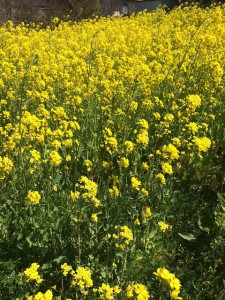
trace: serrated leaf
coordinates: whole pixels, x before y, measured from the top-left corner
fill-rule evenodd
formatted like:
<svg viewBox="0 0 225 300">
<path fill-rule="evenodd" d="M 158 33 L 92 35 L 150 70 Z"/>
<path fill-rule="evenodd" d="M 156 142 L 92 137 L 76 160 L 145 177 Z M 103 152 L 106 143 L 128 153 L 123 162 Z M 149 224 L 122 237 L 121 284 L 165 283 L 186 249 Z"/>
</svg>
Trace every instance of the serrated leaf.
<svg viewBox="0 0 225 300">
<path fill-rule="evenodd" d="M 184 234 L 178 233 L 179 236 L 188 241 L 191 241 L 196 240 L 195 236 L 191 233 L 186 233 Z"/>
</svg>

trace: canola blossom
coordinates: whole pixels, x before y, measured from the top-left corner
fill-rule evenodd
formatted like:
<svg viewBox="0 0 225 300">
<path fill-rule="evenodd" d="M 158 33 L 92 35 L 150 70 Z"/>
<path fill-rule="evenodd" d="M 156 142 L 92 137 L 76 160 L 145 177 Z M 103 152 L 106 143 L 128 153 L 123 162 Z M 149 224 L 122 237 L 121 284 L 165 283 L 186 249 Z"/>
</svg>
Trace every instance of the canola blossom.
<svg viewBox="0 0 225 300">
<path fill-rule="evenodd" d="M 182 297 L 179 296 L 181 285 L 180 280 L 176 278 L 174 274 L 169 272 L 166 268 L 158 268 L 156 272 L 153 273 L 158 279 L 162 284 L 168 286 L 171 290 L 171 299 L 180 299 L 182 300 Z"/>
</svg>

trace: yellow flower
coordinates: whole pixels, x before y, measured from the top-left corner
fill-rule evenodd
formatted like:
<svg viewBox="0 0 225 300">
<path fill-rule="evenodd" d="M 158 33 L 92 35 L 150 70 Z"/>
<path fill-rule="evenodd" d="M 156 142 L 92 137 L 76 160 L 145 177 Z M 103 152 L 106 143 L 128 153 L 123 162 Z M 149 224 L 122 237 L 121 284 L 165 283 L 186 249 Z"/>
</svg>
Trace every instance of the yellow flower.
<svg viewBox="0 0 225 300">
<path fill-rule="evenodd" d="M 168 122 L 172 122 L 174 119 L 174 115 L 173 115 L 169 113 L 168 113 L 164 116 L 164 120 Z"/>
<path fill-rule="evenodd" d="M 172 139 L 173 143 L 178 146 L 182 145 L 181 144 L 181 142 L 179 138 L 175 137 L 173 138 Z"/>
<path fill-rule="evenodd" d="M 24 273 L 25 274 L 27 278 L 27 282 L 33 281 L 37 283 L 38 284 L 40 284 L 43 280 L 39 274 L 38 275 L 38 270 L 40 267 L 40 265 L 36 263 L 32 263 L 30 267 L 25 270 Z"/>
<path fill-rule="evenodd" d="M 48 290 L 44 293 L 40 292 L 39 292 L 33 297 L 29 298 L 32 300 L 52 300 L 53 298 L 53 296 L 52 291 Z"/>
<path fill-rule="evenodd" d="M 149 194 L 149 193 L 144 187 L 143 189 L 142 187 L 141 192 L 144 196 L 148 196 Z"/>
<path fill-rule="evenodd" d="M 119 191 L 117 187 L 118 186 L 113 185 L 113 187 L 109 189 L 109 193 L 111 198 L 117 198 L 119 195 Z"/>
<path fill-rule="evenodd" d="M 73 275 L 73 279 L 71 283 L 74 287 L 75 285 L 79 286 L 80 289 L 82 293 L 85 293 L 87 288 L 91 287 L 93 286 L 93 282 L 91 276 L 91 271 L 83 267 L 81 267 L 79 266 L 74 274 L 71 275 Z"/>
<path fill-rule="evenodd" d="M 71 161 L 71 155 L 68 154 L 66 157 L 66 161 L 69 162 L 67 161 Z"/>
<path fill-rule="evenodd" d="M 159 173 L 156 175 L 157 180 L 158 178 L 159 180 L 161 183 L 161 184 L 165 185 L 166 184 L 166 180 L 163 174 Z"/>
<path fill-rule="evenodd" d="M 158 223 L 159 226 L 161 231 L 165 233 L 168 232 L 170 232 L 172 230 L 172 226 L 168 224 L 164 223 L 166 222 L 160 221 Z"/>
<path fill-rule="evenodd" d="M 118 242 L 115 245 L 116 247 L 122 249 L 120 250 L 125 250 L 126 247 L 130 244 L 133 239 L 133 233 L 131 229 L 128 226 L 124 225 L 126 226 L 121 226 L 119 229 L 118 228 L 118 226 L 115 226 L 115 230 L 116 229 L 118 229 L 118 233 L 119 234 L 113 234 L 113 238 Z"/>
<path fill-rule="evenodd" d="M 175 146 L 173 144 L 169 143 L 168 145 L 164 145 L 162 149 L 164 159 L 165 158 L 167 158 L 171 160 L 171 161 L 175 159 L 178 159 L 179 157 L 179 152 Z"/>
<path fill-rule="evenodd" d="M 71 270 L 72 272 L 72 267 L 66 263 L 65 263 L 61 265 L 61 269 L 63 270 L 63 275 L 66 276 L 67 276 L 67 275 Z"/>
<path fill-rule="evenodd" d="M 126 147 L 126 152 L 129 153 L 131 153 L 133 151 L 134 147 L 134 146 L 133 142 L 129 141 L 125 141 L 124 143 L 125 149 Z"/>
<path fill-rule="evenodd" d="M 41 163 L 41 155 L 39 151 L 35 150 L 30 150 L 31 157 L 30 160 L 31 163 L 37 163 L 37 164 Z"/>
<path fill-rule="evenodd" d="M 151 217 L 152 215 L 152 213 L 150 207 L 146 206 L 145 206 L 142 212 L 142 215 L 144 219 L 147 219 Z"/>
<path fill-rule="evenodd" d="M 78 199 L 79 199 L 80 194 L 81 193 L 77 191 L 75 192 L 71 191 L 70 194 L 72 200 L 75 201 Z"/>
<path fill-rule="evenodd" d="M 76 224 L 78 222 L 78 218 L 76 217 L 74 217 L 73 220 Z"/>
<path fill-rule="evenodd" d="M 108 153 L 112 155 L 114 153 L 118 151 L 118 147 L 117 149 L 118 144 L 117 139 L 114 137 L 106 137 L 105 140 L 106 149 L 108 152 Z"/>
<path fill-rule="evenodd" d="M 134 222 L 135 225 L 139 226 L 141 224 L 138 218 L 136 218 Z"/>
<path fill-rule="evenodd" d="M 207 152 L 211 145 L 211 140 L 209 138 L 205 137 L 201 138 L 195 137 L 193 138 L 193 142 L 197 145 L 199 152 Z"/>
<path fill-rule="evenodd" d="M 165 268 L 159 268 L 158 267 L 157 272 L 153 272 L 154 275 L 156 275 L 158 279 L 163 280 L 167 283 L 169 283 L 174 277 L 175 276 L 171 273 Z"/>
<path fill-rule="evenodd" d="M 98 221 L 98 216 L 96 214 L 92 214 L 91 217 L 91 221 L 95 223 L 99 222 Z"/>
<path fill-rule="evenodd" d="M 134 189 L 139 190 L 140 190 L 141 182 L 142 181 L 139 181 L 136 177 L 132 177 L 131 180 L 131 185 Z"/>
<path fill-rule="evenodd" d="M 117 175 L 112 175 L 111 178 L 113 180 L 113 184 L 116 185 L 118 182 L 119 184 L 119 179 Z"/>
<path fill-rule="evenodd" d="M 87 167 L 87 171 L 90 171 L 93 165 L 93 164 L 90 160 L 86 159 L 88 160 L 84 160 L 83 165 Z"/>
<path fill-rule="evenodd" d="M 162 284 L 168 286 L 171 290 L 171 299 L 175 299 L 182 300 L 181 296 L 180 298 L 179 296 L 181 285 L 180 280 L 176 278 L 174 274 L 169 272 L 166 268 L 159 268 L 158 267 L 157 272 L 153 272 L 154 276 L 155 274 L 156 276 Z"/>
<path fill-rule="evenodd" d="M 110 168 L 110 164 L 111 166 L 110 162 L 103 161 L 102 163 L 102 167 L 105 168 Z"/>
<path fill-rule="evenodd" d="M 200 106 L 201 106 L 201 99 L 199 95 L 188 95 L 186 98 L 188 106 L 188 108 L 189 108 L 193 111 L 195 111 L 196 108 Z"/>
<path fill-rule="evenodd" d="M 55 141 L 54 139 L 51 143 L 51 146 L 57 150 L 60 148 L 61 148 L 61 142 L 60 141 L 55 139 Z"/>
<path fill-rule="evenodd" d="M 148 131 L 145 129 L 140 129 L 139 133 L 137 135 L 136 143 L 144 146 L 142 147 L 145 149 L 148 145 L 149 139 L 148 135 Z"/>
<path fill-rule="evenodd" d="M 29 203 L 34 204 L 34 205 L 39 204 L 41 197 L 41 196 L 38 191 L 33 191 L 29 190 L 28 193 L 26 203 L 29 204 Z"/>
<path fill-rule="evenodd" d="M 136 111 L 138 107 L 138 103 L 136 101 L 132 101 L 130 104 L 130 107 L 129 107 L 131 111 Z"/>
<path fill-rule="evenodd" d="M 121 168 L 124 167 L 122 168 L 127 168 L 129 165 L 129 160 L 127 158 L 123 157 L 122 157 L 118 163 Z"/>
<path fill-rule="evenodd" d="M 169 175 L 173 174 L 173 170 L 171 165 L 170 164 L 165 162 L 166 163 L 161 163 L 163 172 L 164 173 L 171 174 Z"/>
<path fill-rule="evenodd" d="M 59 166 L 61 164 L 62 160 L 62 158 L 56 150 L 54 150 L 50 153 L 49 157 L 50 155 L 50 165 L 53 166 Z"/>
<path fill-rule="evenodd" d="M 121 237 L 125 239 L 124 243 L 127 244 L 129 244 L 133 239 L 133 234 L 131 230 L 132 229 L 130 229 L 126 226 L 122 226 L 121 229 L 120 233 L 120 237 Z"/>
<path fill-rule="evenodd" d="M 182 300 L 182 297 L 179 296 L 180 290 L 173 290 L 173 292 L 172 290 L 170 294 L 171 298 L 171 299 L 180 300 Z"/>
<path fill-rule="evenodd" d="M 142 162 L 141 168 L 146 171 L 149 170 L 149 164 L 148 166 L 147 162 Z"/>
<path fill-rule="evenodd" d="M 192 132 L 192 134 L 196 134 L 194 133 L 198 132 L 198 127 L 196 123 L 194 122 L 191 122 L 185 126 L 189 129 L 188 130 Z"/>
<path fill-rule="evenodd" d="M 98 189 L 98 185 L 94 182 L 89 179 L 85 176 L 81 176 L 80 180 L 79 178 L 79 183 L 78 185 L 80 188 L 82 192 L 81 193 L 81 198 L 86 199 L 92 199 L 94 200 L 97 194 Z"/>
<path fill-rule="evenodd" d="M 138 123 L 136 123 L 142 127 L 142 128 L 147 129 L 149 128 L 149 124 L 148 124 L 147 120 L 143 119 L 139 119 Z"/>
<path fill-rule="evenodd" d="M 132 282 L 132 283 L 127 286 L 126 293 L 127 298 L 133 298 L 135 295 L 135 299 L 144 300 L 148 300 L 150 297 L 147 288 L 142 284 L 140 284 Z"/>
<path fill-rule="evenodd" d="M 6 156 L 3 157 L 3 159 L 0 155 L 0 180 L 4 179 L 6 175 L 10 173 L 13 167 L 13 162 Z"/>
<path fill-rule="evenodd" d="M 108 285 L 110 284 L 107 284 L 103 283 L 98 289 L 98 291 L 100 295 L 100 299 L 109 300 L 113 300 L 114 298 L 114 288 L 112 288 Z"/>
<path fill-rule="evenodd" d="M 121 291 L 121 289 L 118 285 L 113 288 L 115 294 L 119 294 Z"/>
</svg>

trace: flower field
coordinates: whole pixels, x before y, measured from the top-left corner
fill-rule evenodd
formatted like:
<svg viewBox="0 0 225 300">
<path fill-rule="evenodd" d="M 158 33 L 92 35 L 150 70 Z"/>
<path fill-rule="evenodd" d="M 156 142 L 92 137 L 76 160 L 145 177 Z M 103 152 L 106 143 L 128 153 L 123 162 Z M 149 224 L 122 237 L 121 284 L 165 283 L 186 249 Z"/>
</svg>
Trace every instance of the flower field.
<svg viewBox="0 0 225 300">
<path fill-rule="evenodd" d="M 151 13 L 145 12 L 127 17 L 94 18 L 76 23 L 55 19 L 45 28 L 40 25 L 28 24 L 13 25 L 10 21 L 0 28 L 0 254 L 0 299 L 56 300 L 135 299 L 139 300 L 196 299 L 204 300 L 225 299 L 225 203 L 224 192 L 225 138 L 225 6 L 213 6 L 204 10 L 193 5 L 179 7 L 167 13 L 163 8 Z"/>
</svg>

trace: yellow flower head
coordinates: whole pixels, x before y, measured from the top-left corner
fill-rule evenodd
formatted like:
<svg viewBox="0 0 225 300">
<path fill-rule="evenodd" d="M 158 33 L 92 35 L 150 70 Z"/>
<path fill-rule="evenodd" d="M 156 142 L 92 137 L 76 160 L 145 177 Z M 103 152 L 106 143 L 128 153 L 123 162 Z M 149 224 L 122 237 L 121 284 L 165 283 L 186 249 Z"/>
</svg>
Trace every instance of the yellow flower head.
<svg viewBox="0 0 225 300">
<path fill-rule="evenodd" d="M 150 296 L 146 287 L 142 284 L 132 282 L 132 283 L 127 286 L 126 294 L 127 298 L 131 298 L 135 297 L 135 299 L 146 300 L 147 300 L 151 297 Z"/>
<path fill-rule="evenodd" d="M 211 140 L 209 138 L 205 137 L 201 138 L 195 137 L 193 140 L 193 141 L 196 145 L 198 148 L 199 152 L 207 152 L 211 145 Z"/>
<path fill-rule="evenodd" d="M 131 180 L 131 186 L 136 190 L 140 190 L 141 182 L 142 181 L 139 181 L 136 177 L 132 177 Z"/>
<path fill-rule="evenodd" d="M 41 197 L 41 196 L 38 191 L 33 191 L 29 190 L 28 193 L 26 202 L 27 204 L 31 203 L 29 204 L 35 204 L 33 205 L 39 204 Z"/>
<path fill-rule="evenodd" d="M 43 280 L 39 274 L 38 275 L 38 270 L 40 267 L 40 265 L 36 263 L 32 263 L 30 267 L 25 270 L 24 273 L 25 274 L 27 278 L 27 282 L 29 282 L 33 281 L 37 283 L 38 284 L 40 284 Z"/>
<path fill-rule="evenodd" d="M 91 221 L 95 223 L 99 222 L 98 221 L 98 216 L 96 214 L 92 214 L 91 217 Z"/>
</svg>

